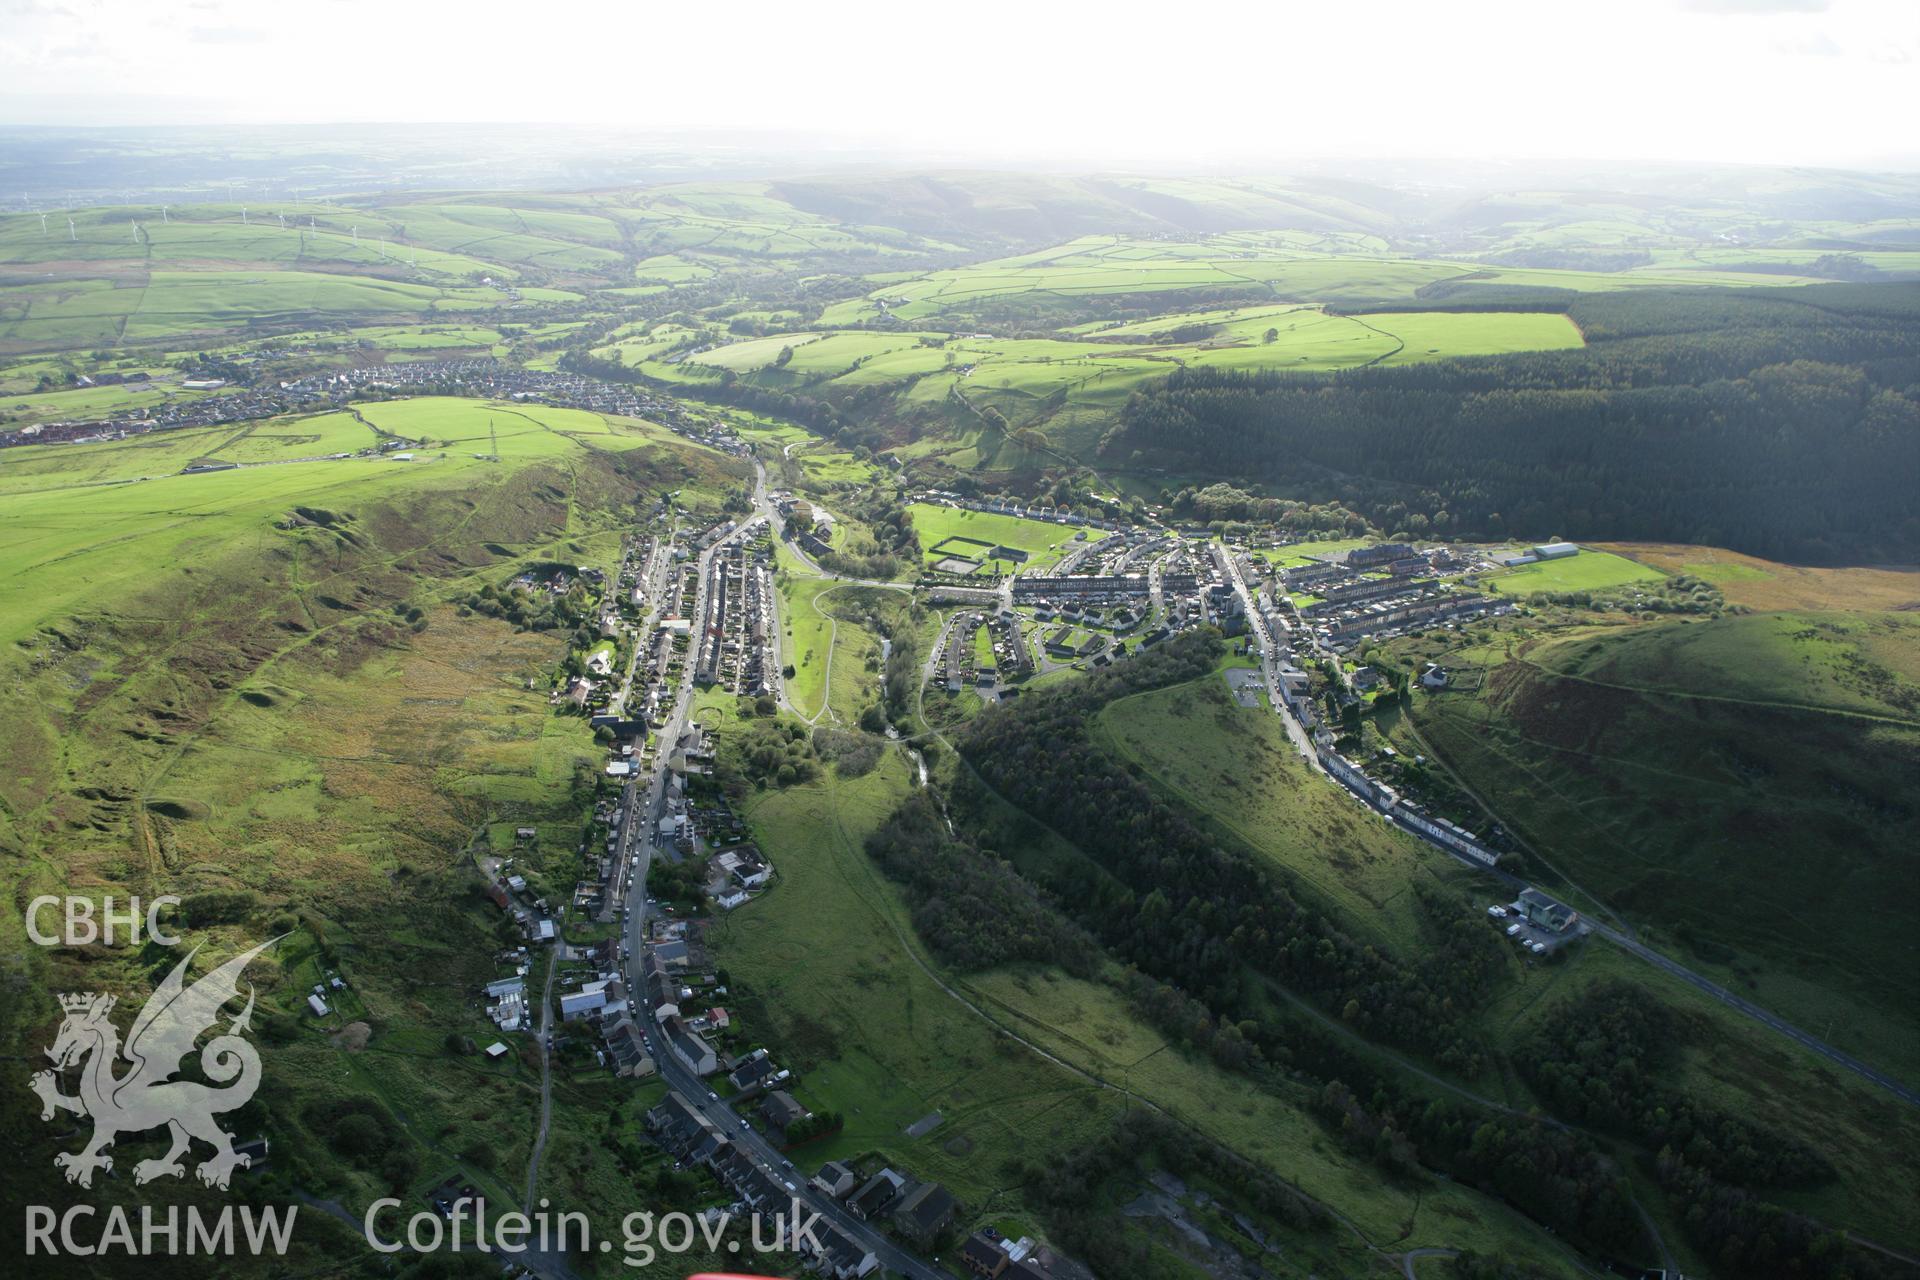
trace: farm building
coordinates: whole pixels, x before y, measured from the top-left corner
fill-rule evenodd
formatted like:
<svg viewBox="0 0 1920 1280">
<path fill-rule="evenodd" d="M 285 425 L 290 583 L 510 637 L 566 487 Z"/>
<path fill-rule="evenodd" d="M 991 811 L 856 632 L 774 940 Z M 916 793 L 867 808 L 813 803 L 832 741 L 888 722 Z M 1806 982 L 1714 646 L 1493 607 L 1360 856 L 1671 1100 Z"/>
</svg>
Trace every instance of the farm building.
<svg viewBox="0 0 1920 1280">
<path fill-rule="evenodd" d="M 1531 550 L 1538 559 L 1545 560 L 1569 557 L 1578 554 L 1580 548 L 1575 544 L 1561 541 L 1532 546 Z"/>
</svg>

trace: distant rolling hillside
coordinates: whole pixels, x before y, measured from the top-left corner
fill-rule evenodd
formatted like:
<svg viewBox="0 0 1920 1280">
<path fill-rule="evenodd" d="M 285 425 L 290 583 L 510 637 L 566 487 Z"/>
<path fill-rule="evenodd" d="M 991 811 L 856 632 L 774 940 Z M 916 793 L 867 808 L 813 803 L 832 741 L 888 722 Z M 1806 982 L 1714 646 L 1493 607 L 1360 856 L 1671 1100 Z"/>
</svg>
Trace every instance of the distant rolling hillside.
<svg viewBox="0 0 1920 1280">
<path fill-rule="evenodd" d="M 1707 622 L 1578 630 L 1517 649 L 1511 658 L 1463 653 L 1465 667 L 1485 662 L 1485 684 L 1417 699 L 1414 718 L 1422 737 L 1499 818 L 1540 850 L 1568 880 L 1804 1025 L 1833 1026 L 1833 1040 L 1911 1074 L 1920 1069 L 1920 989 L 1914 937 L 1920 918 L 1920 818 L 1910 788 L 1920 769 L 1920 622 L 1905 614 L 1781 613 L 1726 617 Z"/>
</svg>

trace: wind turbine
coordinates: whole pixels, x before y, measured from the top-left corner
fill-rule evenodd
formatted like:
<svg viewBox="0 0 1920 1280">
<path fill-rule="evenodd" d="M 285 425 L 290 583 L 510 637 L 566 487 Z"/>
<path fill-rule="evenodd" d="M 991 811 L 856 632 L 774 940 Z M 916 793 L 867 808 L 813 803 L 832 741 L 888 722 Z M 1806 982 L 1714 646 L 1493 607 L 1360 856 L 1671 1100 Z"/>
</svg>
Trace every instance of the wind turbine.
<svg viewBox="0 0 1920 1280">
<path fill-rule="evenodd" d="M 353 244 L 357 246 L 357 225 L 353 225 L 350 230 Z"/>
<path fill-rule="evenodd" d="M 69 226 L 71 241 L 77 241 L 77 234 L 73 217 L 69 214 L 67 218 Z"/>
<path fill-rule="evenodd" d="M 140 238 L 138 225 L 136 220 L 130 219 L 130 225 L 133 242 L 137 244 Z"/>
<path fill-rule="evenodd" d="M 284 213 L 278 215 L 280 229 L 285 230 L 286 228 L 286 219 Z"/>
<path fill-rule="evenodd" d="M 163 225 L 170 225 L 170 220 L 168 216 L 168 206 L 162 205 Z"/>
<path fill-rule="evenodd" d="M 243 225 L 248 225 L 248 213 L 247 209 L 244 205 L 241 210 Z"/>
<path fill-rule="evenodd" d="M 47 216 L 44 212 L 39 215 L 42 224 L 43 238 L 48 235 L 48 229 Z"/>
</svg>

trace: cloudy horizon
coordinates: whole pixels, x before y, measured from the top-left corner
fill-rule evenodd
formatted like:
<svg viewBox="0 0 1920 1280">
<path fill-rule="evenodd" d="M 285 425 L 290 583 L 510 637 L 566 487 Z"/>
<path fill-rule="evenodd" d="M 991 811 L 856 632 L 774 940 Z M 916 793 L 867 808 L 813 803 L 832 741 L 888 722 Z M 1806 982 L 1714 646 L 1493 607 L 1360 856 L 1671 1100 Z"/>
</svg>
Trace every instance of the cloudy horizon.
<svg viewBox="0 0 1920 1280">
<path fill-rule="evenodd" d="M 703 139 L 742 131 L 807 135 L 865 148 L 965 159 L 1199 167 L 1336 159 L 1558 160 L 1910 168 L 1920 164 L 1909 123 L 1920 116 L 1920 7 L 1900 0 L 1624 0 L 1606 5 L 1485 0 L 1449 8 L 1391 0 L 1370 7 L 1364 28 L 1322 6 L 1222 5 L 1085 10 L 991 1 L 956 16 L 858 0 L 803 12 L 755 3 L 730 7 L 723 22 L 688 11 L 650 13 L 604 0 L 562 0 L 531 24 L 523 7 L 485 0 L 458 7 L 324 0 L 278 9 L 213 0 L 156 8 L 122 0 L 0 0 L 0 124 L 15 126 L 557 123 Z"/>
</svg>

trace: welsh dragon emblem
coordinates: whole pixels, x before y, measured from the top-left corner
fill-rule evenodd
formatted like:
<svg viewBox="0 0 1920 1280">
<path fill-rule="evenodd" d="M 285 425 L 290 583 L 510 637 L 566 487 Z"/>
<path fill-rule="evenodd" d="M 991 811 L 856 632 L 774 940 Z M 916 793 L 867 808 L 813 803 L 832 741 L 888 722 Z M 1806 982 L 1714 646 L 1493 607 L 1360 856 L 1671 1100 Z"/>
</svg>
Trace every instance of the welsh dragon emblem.
<svg viewBox="0 0 1920 1280">
<path fill-rule="evenodd" d="M 165 1125 L 172 1145 L 162 1158 L 142 1160 L 133 1169 L 136 1184 L 186 1173 L 181 1159 L 196 1138 L 214 1148 L 214 1155 L 198 1164 L 197 1175 L 207 1185 L 226 1189 L 233 1170 L 251 1162 L 233 1149 L 233 1138 L 215 1122 L 215 1116 L 242 1107 L 254 1094 L 260 1082 L 260 1058 L 243 1034 L 249 1027 L 255 996 L 250 986 L 245 1008 L 199 1051 L 204 1077 L 225 1087 L 172 1079 L 202 1033 L 215 1027 L 225 1006 L 236 997 L 240 976 L 249 962 L 277 938 L 232 959 L 188 987 L 182 979 L 198 948 L 172 970 L 135 1018 L 124 1047 L 110 1017 L 116 997 L 92 992 L 59 996 L 65 1016 L 48 1054 L 56 1069 L 38 1072 L 30 1083 L 43 1102 L 42 1120 L 51 1120 L 63 1109 L 94 1120 L 94 1132 L 84 1149 L 54 1157 L 69 1181 L 88 1188 L 96 1170 L 111 1170 L 113 1161 L 106 1151 L 120 1134 L 139 1133 Z M 79 1092 L 71 1096 L 58 1092 L 60 1073 L 79 1065 Z M 115 1072 L 122 1060 L 132 1065 L 123 1075 Z"/>
</svg>

